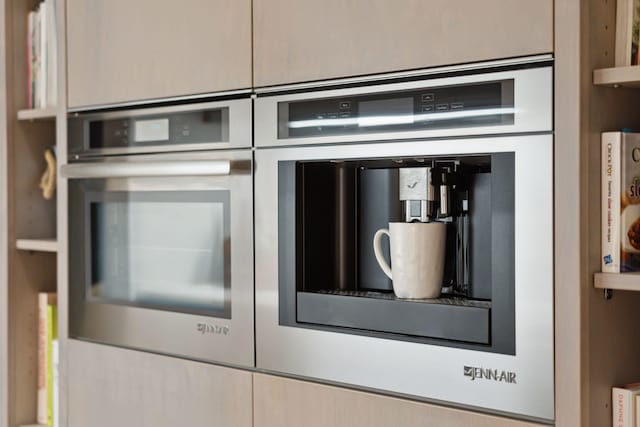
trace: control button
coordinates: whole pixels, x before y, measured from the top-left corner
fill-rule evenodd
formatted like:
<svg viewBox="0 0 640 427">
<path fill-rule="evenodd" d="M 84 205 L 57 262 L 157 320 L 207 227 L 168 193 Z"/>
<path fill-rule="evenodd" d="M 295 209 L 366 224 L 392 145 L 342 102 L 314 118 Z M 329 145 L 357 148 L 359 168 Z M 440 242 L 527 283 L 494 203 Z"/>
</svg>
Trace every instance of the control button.
<svg viewBox="0 0 640 427">
<path fill-rule="evenodd" d="M 117 138 L 118 137 L 121 136 L 121 132 L 120 130 L 116 130 L 114 134 Z"/>
<path fill-rule="evenodd" d="M 435 97 L 433 93 L 429 93 L 427 94 L 423 94 L 422 97 L 422 102 L 433 102 L 435 99 Z"/>
<path fill-rule="evenodd" d="M 350 113 L 342 112 L 344 113 L 340 113 L 339 117 L 342 118 L 347 118 L 351 117 Z"/>
<path fill-rule="evenodd" d="M 325 116 L 320 114 L 316 116 L 316 118 L 317 120 L 321 120 L 325 119 Z"/>
<path fill-rule="evenodd" d="M 128 136 L 128 130 L 126 129 L 125 128 L 122 132 L 122 133 L 124 136 Z"/>
<path fill-rule="evenodd" d="M 186 129 L 182 131 L 182 136 L 188 137 L 189 135 L 190 137 L 190 131 L 187 129 Z"/>
<path fill-rule="evenodd" d="M 436 111 L 448 111 L 449 109 L 449 104 L 437 104 L 435 108 L 436 108 Z"/>
<path fill-rule="evenodd" d="M 450 103 L 452 104 L 450 106 L 451 110 L 460 110 L 464 108 L 464 103 L 458 102 L 454 103 Z"/>
<path fill-rule="evenodd" d="M 123 127 L 128 128 L 129 126 L 129 121 L 123 121 Z"/>
<path fill-rule="evenodd" d="M 329 114 L 328 117 L 330 119 L 336 119 L 338 118 L 338 114 Z"/>
<path fill-rule="evenodd" d="M 351 102 L 349 101 L 340 101 L 339 103 L 339 107 L 341 110 L 350 109 L 351 107 Z"/>
<path fill-rule="evenodd" d="M 429 104 L 427 105 L 423 105 L 422 108 L 422 112 L 433 112 L 434 110 L 434 106 L 433 104 Z"/>
</svg>

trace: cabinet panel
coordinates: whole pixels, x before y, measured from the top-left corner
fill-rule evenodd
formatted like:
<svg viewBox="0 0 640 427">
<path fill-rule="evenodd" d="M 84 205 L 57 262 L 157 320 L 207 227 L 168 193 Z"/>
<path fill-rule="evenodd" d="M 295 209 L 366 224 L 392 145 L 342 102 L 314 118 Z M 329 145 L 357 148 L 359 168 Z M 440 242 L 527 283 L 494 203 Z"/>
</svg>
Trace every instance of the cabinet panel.
<svg viewBox="0 0 640 427">
<path fill-rule="evenodd" d="M 327 427 L 380 427 L 395 426 L 412 427 L 437 426 L 460 427 L 541 427 L 541 425 L 532 423 L 449 408 L 418 402 L 301 381 L 261 374 L 254 374 L 254 427 Z"/>
<path fill-rule="evenodd" d="M 68 427 L 130 427 L 221 426 L 252 427 L 252 374 L 249 372 L 151 354 L 73 340 L 69 340 L 68 351 Z"/>
<path fill-rule="evenodd" d="M 300 1 L 296 0 L 254 0 L 254 84 L 260 86 L 411 69 L 551 52 L 553 48 L 553 0 L 506 0 L 429 0 L 349 0 Z"/>
<path fill-rule="evenodd" d="M 246 88 L 251 87 L 251 0 L 186 0 L 180 1 L 128 0 L 69 0 L 67 4 L 68 76 L 68 106 L 73 107 Z"/>
</svg>

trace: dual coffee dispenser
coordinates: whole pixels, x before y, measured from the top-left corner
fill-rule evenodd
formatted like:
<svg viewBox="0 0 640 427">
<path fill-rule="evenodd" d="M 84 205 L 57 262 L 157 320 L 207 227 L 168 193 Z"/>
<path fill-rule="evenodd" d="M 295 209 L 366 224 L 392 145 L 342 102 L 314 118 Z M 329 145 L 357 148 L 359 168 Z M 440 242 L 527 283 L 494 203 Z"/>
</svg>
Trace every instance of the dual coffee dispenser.
<svg viewBox="0 0 640 427">
<path fill-rule="evenodd" d="M 280 274 L 280 323 L 313 328 L 342 329 L 348 333 L 370 335 L 402 340 L 435 343 L 442 341 L 446 346 L 480 347 L 486 350 L 509 353 L 514 351 L 514 153 L 451 156 L 280 162 L 280 269 L 286 271 L 293 266 L 295 274 Z M 375 257 L 372 243 L 376 232 L 398 222 L 415 223 L 441 223 L 445 225 L 444 267 L 440 298 L 420 299 L 398 298 L 394 292 L 393 281 L 384 273 Z M 383 242 L 384 258 L 389 259 L 389 240 Z M 492 330 L 492 323 L 501 326 Z"/>
</svg>

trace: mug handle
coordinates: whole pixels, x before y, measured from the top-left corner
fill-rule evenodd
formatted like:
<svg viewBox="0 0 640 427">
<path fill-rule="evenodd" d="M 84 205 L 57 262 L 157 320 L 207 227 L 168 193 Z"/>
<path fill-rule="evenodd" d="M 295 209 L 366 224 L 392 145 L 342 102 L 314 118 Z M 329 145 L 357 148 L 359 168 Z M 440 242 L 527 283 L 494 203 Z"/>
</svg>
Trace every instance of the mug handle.
<svg viewBox="0 0 640 427">
<path fill-rule="evenodd" d="M 384 258 L 381 244 L 381 238 L 385 233 L 390 239 L 391 237 L 388 229 L 381 229 L 376 232 L 374 236 L 373 243 L 374 254 L 377 261 L 383 272 L 387 275 L 389 279 L 392 279 L 392 271 L 389 265 Z"/>
</svg>

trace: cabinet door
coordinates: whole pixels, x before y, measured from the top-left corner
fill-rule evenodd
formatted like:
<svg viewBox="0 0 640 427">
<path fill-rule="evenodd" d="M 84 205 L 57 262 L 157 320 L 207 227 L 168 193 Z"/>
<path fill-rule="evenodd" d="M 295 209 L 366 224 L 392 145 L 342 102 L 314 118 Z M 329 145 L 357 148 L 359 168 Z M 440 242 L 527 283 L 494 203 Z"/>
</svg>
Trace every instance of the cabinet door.
<svg viewBox="0 0 640 427">
<path fill-rule="evenodd" d="M 75 107 L 230 90 L 251 87 L 251 0 L 192 0 L 170 1 L 140 0 L 67 0 L 68 78 L 68 105 Z"/>
<path fill-rule="evenodd" d="M 160 427 L 193 426 L 210 427 L 219 426 L 252 427 L 252 374 L 249 372 L 151 354 L 72 340 L 68 342 L 68 427 Z"/>
<path fill-rule="evenodd" d="M 260 86 L 394 71 L 553 52 L 553 0 L 428 0 L 334 0 L 312 1 L 288 0 L 254 0 L 254 84 Z"/>
<path fill-rule="evenodd" d="M 381 427 L 394 426 L 413 427 L 436 426 L 463 427 L 544 427 L 538 424 L 466 411 L 340 388 L 255 373 L 254 378 L 254 427 L 327 427 Z"/>
</svg>

